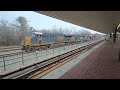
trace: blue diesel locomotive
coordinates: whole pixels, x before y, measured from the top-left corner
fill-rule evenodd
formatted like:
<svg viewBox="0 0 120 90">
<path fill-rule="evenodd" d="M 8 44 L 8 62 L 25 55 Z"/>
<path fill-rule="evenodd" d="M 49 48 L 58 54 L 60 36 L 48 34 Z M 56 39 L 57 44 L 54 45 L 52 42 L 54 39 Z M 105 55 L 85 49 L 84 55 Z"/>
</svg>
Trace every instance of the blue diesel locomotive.
<svg viewBox="0 0 120 90">
<path fill-rule="evenodd" d="M 22 50 L 26 50 L 26 51 L 30 50 L 39 49 L 42 47 L 46 47 L 49 48 L 50 46 L 50 45 L 58 43 L 64 43 L 64 44 L 68 43 L 68 44 L 84 41 L 86 38 L 86 36 L 82 36 L 78 35 L 77 36 L 73 35 L 69 35 L 59 34 L 45 33 L 37 32 L 33 32 L 30 36 L 26 36 L 24 40 L 23 39 L 21 43 L 22 45 Z"/>
<path fill-rule="evenodd" d="M 72 36 L 70 37 L 68 37 L 62 34 L 57 34 L 47 33 L 36 32 L 32 33 L 30 36 L 26 36 L 24 40 L 23 39 L 21 43 L 22 45 L 22 50 L 33 50 L 34 49 L 44 47 L 42 46 L 49 48 L 51 44 L 60 43 L 62 43 L 67 42 L 65 43 L 70 42 L 74 41 L 72 40 Z"/>
</svg>

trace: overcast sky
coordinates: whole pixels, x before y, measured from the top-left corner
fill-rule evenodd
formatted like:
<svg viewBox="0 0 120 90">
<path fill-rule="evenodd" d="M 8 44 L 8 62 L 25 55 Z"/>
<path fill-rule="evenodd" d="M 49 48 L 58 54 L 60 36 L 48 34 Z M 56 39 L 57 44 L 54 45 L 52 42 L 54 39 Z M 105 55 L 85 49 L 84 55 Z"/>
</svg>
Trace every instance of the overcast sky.
<svg viewBox="0 0 120 90">
<path fill-rule="evenodd" d="M 9 21 L 11 23 L 15 23 L 15 19 L 20 16 L 22 16 L 26 18 L 28 21 L 29 19 L 29 23 L 28 24 L 34 28 L 38 30 L 43 29 L 50 29 L 54 26 L 56 26 L 69 29 L 72 28 L 76 28 L 77 30 L 81 30 L 82 28 L 82 27 L 68 23 L 57 19 L 51 18 L 51 17 L 36 13 L 37 12 L 29 11 L 0 11 L 0 19 L 4 19 Z M 97 33 L 95 31 L 91 31 L 93 33 Z M 86 30 L 91 30 L 89 29 L 88 29 Z"/>
</svg>

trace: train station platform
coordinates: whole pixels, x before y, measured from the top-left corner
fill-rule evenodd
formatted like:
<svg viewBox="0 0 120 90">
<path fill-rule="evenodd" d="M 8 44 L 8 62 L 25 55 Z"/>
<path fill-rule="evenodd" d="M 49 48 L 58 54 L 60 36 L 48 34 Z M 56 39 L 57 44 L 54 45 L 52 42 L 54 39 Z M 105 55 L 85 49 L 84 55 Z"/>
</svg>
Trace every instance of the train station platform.
<svg viewBox="0 0 120 90">
<path fill-rule="evenodd" d="M 116 43 L 114 44 L 112 39 L 108 40 L 105 41 L 97 45 L 86 52 L 85 52 L 82 54 L 81 54 L 69 62 L 58 68 L 49 73 L 41 78 L 39 79 L 120 79 L 120 61 L 119 56 L 120 42 L 120 38 L 117 38 Z"/>
<path fill-rule="evenodd" d="M 58 78 L 61 79 L 120 79 L 120 63 L 119 56 L 120 42 L 120 38 L 117 38 L 115 45 L 112 40 L 106 41 L 100 46 L 90 54 L 86 57 L 73 67 L 64 74 Z"/>
</svg>

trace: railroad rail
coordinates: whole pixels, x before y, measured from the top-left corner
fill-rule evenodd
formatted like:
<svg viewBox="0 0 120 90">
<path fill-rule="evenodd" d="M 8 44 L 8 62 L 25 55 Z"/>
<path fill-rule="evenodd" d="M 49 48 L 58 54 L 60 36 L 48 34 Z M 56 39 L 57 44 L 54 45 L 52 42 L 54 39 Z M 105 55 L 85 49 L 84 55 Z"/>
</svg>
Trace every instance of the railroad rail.
<svg viewBox="0 0 120 90">
<path fill-rule="evenodd" d="M 53 57 L 49 59 L 47 59 L 43 61 L 36 63 L 33 64 L 23 68 L 21 68 L 18 70 L 16 70 L 14 71 L 0 76 L 1 79 L 32 79 L 36 78 L 36 79 L 41 77 L 42 76 L 46 74 L 47 73 L 43 74 L 47 69 L 48 72 L 50 68 L 55 66 L 59 66 L 61 63 L 61 65 L 66 62 L 70 60 L 69 59 L 73 58 L 83 52 L 88 50 L 99 43 L 100 43 L 105 40 L 100 40 L 102 41 L 99 41 L 89 44 L 85 46 L 83 46 L 74 50 L 67 52 L 57 56 Z"/>
<path fill-rule="evenodd" d="M 34 51 L 27 52 L 21 51 L 16 53 L 12 53 L 8 54 L 0 55 L 0 59 L 2 57 L 6 57 L 18 55 L 22 54 L 31 53 L 35 52 L 37 50 L 32 50 Z M 54 46 L 49 47 L 51 48 L 44 48 L 38 49 L 38 51 L 50 49 L 61 47 L 70 45 L 71 44 L 66 44 L 64 42 L 60 43 L 53 43 L 58 45 Z M 18 48 L 14 48 L 9 50 L 5 50 L 1 51 L 0 49 L 0 52 L 11 51 L 17 50 L 21 50 L 21 49 L 17 47 Z M 44 44 L 40 46 L 46 46 Z M 75 43 L 73 44 L 77 44 L 79 43 Z M 47 45 L 47 44 L 46 43 L 46 45 Z M 49 44 L 48 43 L 48 45 L 49 45 Z M 52 44 L 51 43 L 51 45 L 52 45 Z M 8 48 L 7 47 L 7 49 L 8 49 Z"/>
<path fill-rule="evenodd" d="M 0 49 L 6 49 L 15 48 L 19 48 L 21 46 L 6 46 L 4 47 L 0 47 Z"/>
<path fill-rule="evenodd" d="M 58 45 L 53 45 L 49 48 L 44 48 L 40 50 L 28 52 L 21 52 L 23 51 L 18 52 L 18 51 L 15 53 L 9 53 L 7 54 L 3 53 L 3 55 L 0 55 L 0 71 L 1 71 L 0 73 L 3 73 L 9 70 L 12 71 L 15 69 L 17 69 L 16 66 L 19 68 L 20 67 L 25 67 L 26 65 L 27 63 L 27 65 L 30 64 L 30 65 L 36 62 L 45 60 L 46 59 L 59 55 L 64 53 L 75 49 L 76 48 L 78 48 L 85 44 L 95 42 L 93 41 L 89 41 L 91 42 L 80 43 L 68 44 L 64 45 L 66 44 L 61 44 L 61 43 Z"/>
<path fill-rule="evenodd" d="M 50 45 L 50 47 L 49 48 L 41 48 L 41 49 L 37 49 L 37 51 L 42 51 L 42 50 L 53 49 L 53 48 L 63 47 L 63 46 L 74 45 L 74 44 L 78 44 L 81 43 L 81 42 L 71 43 L 71 44 L 68 43 L 66 42 L 61 42 L 61 43 L 60 42 L 51 43 L 51 44 L 49 43 L 49 44 L 43 44 L 43 45 L 40 45 L 42 47 L 42 46 Z M 9 57 L 9 56 L 15 56 L 15 55 L 26 54 L 26 53 L 32 53 L 35 52 L 36 50 L 32 50 L 33 51 L 25 52 L 25 51 L 19 51 L 19 52 L 15 52 L 15 53 L 8 53 L 8 54 L 3 54 L 3 55 L 0 55 L 0 59 L 1 57 Z M 4 48 L 0 48 L 0 53 L 3 53 L 3 52 L 8 52 L 8 51 L 17 51 L 17 50 L 21 50 L 20 46 L 14 46 L 14 47 L 4 47 Z M 36 47 L 36 46 L 33 46 Z M 83 43 L 83 42 L 82 42 Z"/>
<path fill-rule="evenodd" d="M 21 50 L 20 46 L 16 46 L 12 47 L 2 47 L 0 48 L 0 52 L 6 52 L 10 51 Z"/>
</svg>

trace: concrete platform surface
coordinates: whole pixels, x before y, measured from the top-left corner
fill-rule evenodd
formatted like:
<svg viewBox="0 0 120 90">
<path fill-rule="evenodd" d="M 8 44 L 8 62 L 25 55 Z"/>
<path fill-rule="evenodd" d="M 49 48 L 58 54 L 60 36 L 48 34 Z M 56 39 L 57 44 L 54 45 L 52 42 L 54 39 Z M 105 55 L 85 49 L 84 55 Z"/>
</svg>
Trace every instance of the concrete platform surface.
<svg viewBox="0 0 120 90">
<path fill-rule="evenodd" d="M 120 42 L 120 38 L 118 38 L 116 43 L 115 44 L 111 41 L 107 41 L 97 49 L 90 54 L 85 58 L 82 60 L 76 65 L 72 68 L 59 78 L 60 79 L 120 79 L 120 65 L 119 56 Z"/>
<path fill-rule="evenodd" d="M 73 67 L 86 57 L 100 46 L 106 42 L 103 42 L 99 44 L 92 48 L 86 52 L 84 52 L 69 62 L 52 71 L 46 75 L 39 79 L 58 79 L 60 77 Z"/>
</svg>

